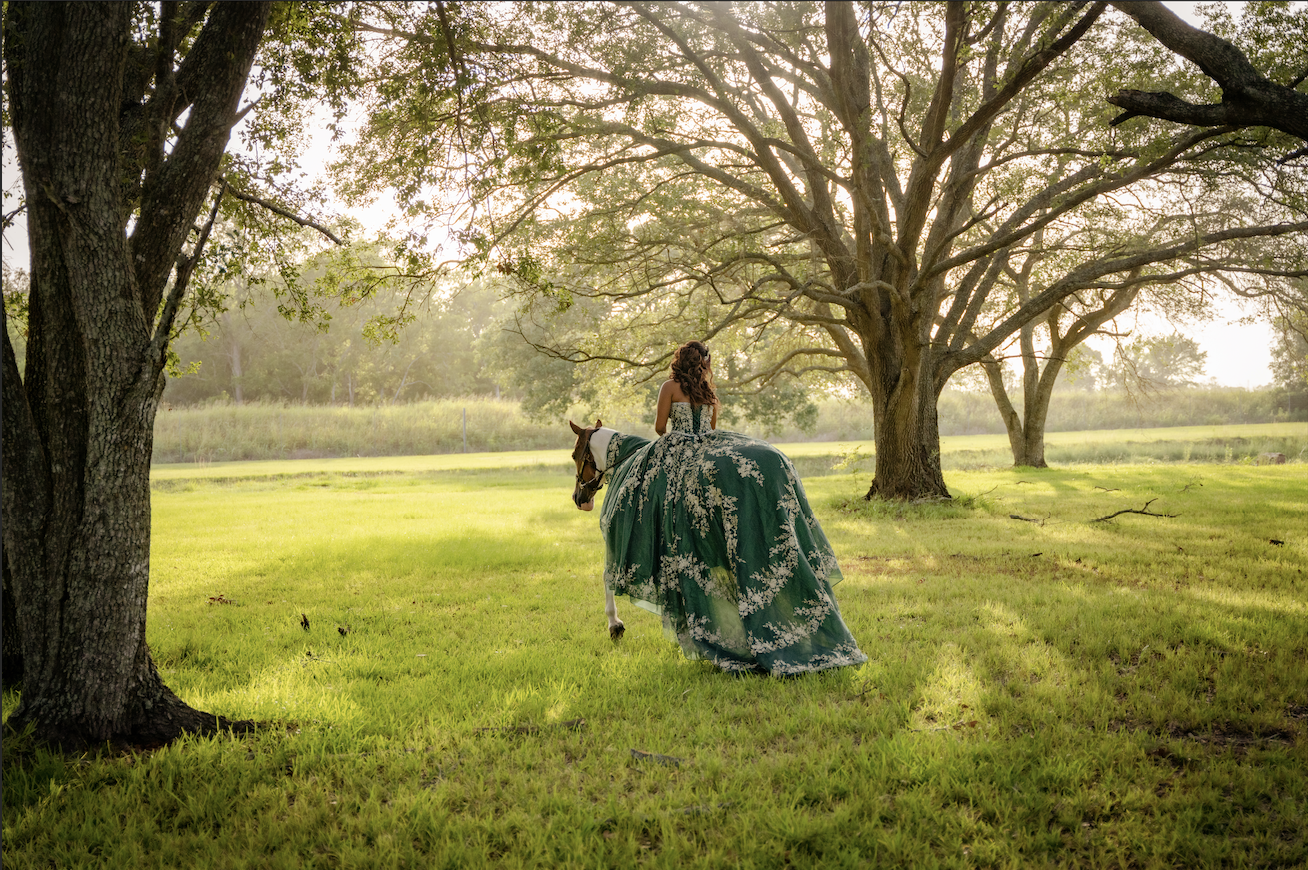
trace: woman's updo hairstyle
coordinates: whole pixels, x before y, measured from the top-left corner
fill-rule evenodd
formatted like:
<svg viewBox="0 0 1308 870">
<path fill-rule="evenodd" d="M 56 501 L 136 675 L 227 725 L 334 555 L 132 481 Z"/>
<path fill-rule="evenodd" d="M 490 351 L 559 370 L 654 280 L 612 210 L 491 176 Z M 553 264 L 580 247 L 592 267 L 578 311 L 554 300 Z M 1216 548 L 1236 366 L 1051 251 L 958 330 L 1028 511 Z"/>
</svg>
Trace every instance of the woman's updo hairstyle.
<svg viewBox="0 0 1308 870">
<path fill-rule="evenodd" d="M 709 367 L 710 351 L 703 342 L 693 340 L 681 345 L 674 353 L 671 368 L 671 377 L 677 383 L 692 405 L 712 405 L 718 403 Z"/>
</svg>

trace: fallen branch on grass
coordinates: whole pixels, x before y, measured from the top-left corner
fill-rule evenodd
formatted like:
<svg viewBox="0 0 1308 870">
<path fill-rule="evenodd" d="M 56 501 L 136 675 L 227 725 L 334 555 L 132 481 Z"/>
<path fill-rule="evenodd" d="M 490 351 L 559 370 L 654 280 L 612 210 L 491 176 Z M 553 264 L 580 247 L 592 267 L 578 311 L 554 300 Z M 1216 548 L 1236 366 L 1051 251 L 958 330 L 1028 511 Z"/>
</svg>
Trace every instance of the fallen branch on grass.
<svg viewBox="0 0 1308 870">
<path fill-rule="evenodd" d="M 681 808 L 671 811 L 673 812 L 685 815 L 704 815 L 712 813 L 718 810 L 729 809 L 736 804 L 732 801 L 725 801 L 714 804 L 694 805 Z"/>
<path fill-rule="evenodd" d="M 928 728 L 921 728 L 909 729 L 910 731 L 918 733 L 928 733 L 946 730 L 961 730 L 964 728 L 975 728 L 979 725 L 979 720 L 964 720 L 960 719 L 959 721 L 949 724 Z"/>
<path fill-rule="evenodd" d="M 860 691 L 851 697 L 851 700 L 863 698 L 863 697 L 876 688 L 871 680 L 864 680 Z M 879 696 L 884 698 L 884 695 Z"/>
<path fill-rule="evenodd" d="M 474 733 L 524 735 L 534 735 L 546 730 L 578 730 L 585 727 L 585 718 L 578 718 L 544 726 L 528 725 L 493 727 L 484 727 L 475 729 Z"/>
<path fill-rule="evenodd" d="M 659 764 L 676 767 L 680 766 L 684 759 L 676 757 L 647 752 L 633 748 L 630 750 L 632 758 L 638 761 L 653 761 Z"/>
<path fill-rule="evenodd" d="M 1109 515 L 1089 521 L 1094 523 L 1106 521 L 1123 514 L 1135 514 L 1147 516 L 1170 518 L 1175 518 L 1180 515 L 1158 513 L 1150 511 L 1149 507 L 1157 498 L 1147 500 L 1141 509 L 1125 509 L 1117 511 Z"/>
</svg>

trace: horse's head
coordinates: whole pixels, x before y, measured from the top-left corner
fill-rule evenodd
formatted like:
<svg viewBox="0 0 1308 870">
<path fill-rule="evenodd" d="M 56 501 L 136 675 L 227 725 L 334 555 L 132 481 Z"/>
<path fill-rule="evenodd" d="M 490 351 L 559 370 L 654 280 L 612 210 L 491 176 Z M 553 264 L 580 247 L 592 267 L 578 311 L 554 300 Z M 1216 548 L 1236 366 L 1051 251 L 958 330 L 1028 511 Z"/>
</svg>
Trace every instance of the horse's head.
<svg viewBox="0 0 1308 870">
<path fill-rule="evenodd" d="M 578 436 L 572 454 L 576 467 L 576 482 L 573 495 L 573 501 L 580 510 L 589 511 L 593 509 L 595 493 L 603 486 L 603 474 L 599 471 L 590 447 L 591 436 L 602 427 L 602 421 L 597 418 L 594 427 L 586 428 L 580 427 L 569 420 L 570 429 Z"/>
</svg>

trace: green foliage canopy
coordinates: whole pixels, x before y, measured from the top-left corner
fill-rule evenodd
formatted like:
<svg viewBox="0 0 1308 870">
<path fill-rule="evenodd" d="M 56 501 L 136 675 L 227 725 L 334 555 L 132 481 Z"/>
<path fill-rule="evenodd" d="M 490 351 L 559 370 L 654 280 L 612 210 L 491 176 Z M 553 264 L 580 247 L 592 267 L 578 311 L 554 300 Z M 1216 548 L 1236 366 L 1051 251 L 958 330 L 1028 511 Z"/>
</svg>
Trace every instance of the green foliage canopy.
<svg viewBox="0 0 1308 870">
<path fill-rule="evenodd" d="M 351 194 L 362 199 L 391 186 L 413 215 L 441 215 L 473 263 L 517 279 L 532 341 L 558 359 L 590 363 L 609 382 L 649 378 L 679 341 L 694 335 L 724 345 L 741 387 L 792 377 L 867 389 L 888 438 L 918 445 L 903 465 L 929 464 L 935 441 L 933 398 L 958 369 L 981 361 L 1017 331 L 1077 294 L 1122 293 L 1222 269 L 1293 273 L 1304 268 L 1302 246 L 1261 244 L 1308 228 L 1302 208 L 1303 176 L 1274 162 L 1284 133 L 1226 128 L 1186 130 L 1147 120 L 1111 129 L 1104 91 L 1166 79 L 1202 89 L 1212 84 L 1104 4 L 611 4 L 373 6 L 358 27 L 378 39 L 365 131 L 342 167 Z M 1025 267 L 1033 279 L 1027 298 L 996 306 Z"/>
</svg>

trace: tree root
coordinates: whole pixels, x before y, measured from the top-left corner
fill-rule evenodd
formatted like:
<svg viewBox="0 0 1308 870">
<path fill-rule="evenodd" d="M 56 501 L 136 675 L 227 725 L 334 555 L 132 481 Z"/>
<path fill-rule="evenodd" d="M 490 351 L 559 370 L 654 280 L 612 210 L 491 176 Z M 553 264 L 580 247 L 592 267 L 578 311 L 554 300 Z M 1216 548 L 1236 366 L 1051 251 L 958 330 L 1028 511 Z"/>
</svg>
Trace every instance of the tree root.
<svg viewBox="0 0 1308 870">
<path fill-rule="evenodd" d="M 41 728 L 36 723 L 7 721 L 4 726 L 4 739 L 21 747 L 18 752 L 39 747 L 45 750 L 68 755 L 74 755 L 106 748 L 116 752 L 131 750 L 151 750 L 161 748 L 186 735 L 209 736 L 222 734 L 243 735 L 255 731 L 263 724 L 250 720 L 233 720 L 184 706 L 167 715 L 144 723 L 128 733 L 116 733 L 104 740 L 93 738 L 82 730 Z"/>
<path fill-rule="evenodd" d="M 160 681 L 152 663 L 147 659 L 147 675 L 118 720 L 109 722 L 86 716 L 52 716 L 49 705 L 38 702 L 33 706 L 26 697 L 5 723 L 5 735 L 20 735 L 30 729 L 35 744 L 56 752 L 74 754 L 108 746 L 118 749 L 135 748 L 152 749 L 159 748 L 187 735 L 210 736 L 224 733 L 247 734 L 260 726 L 252 720 L 236 720 L 193 708 L 184 702 Z"/>
</svg>

